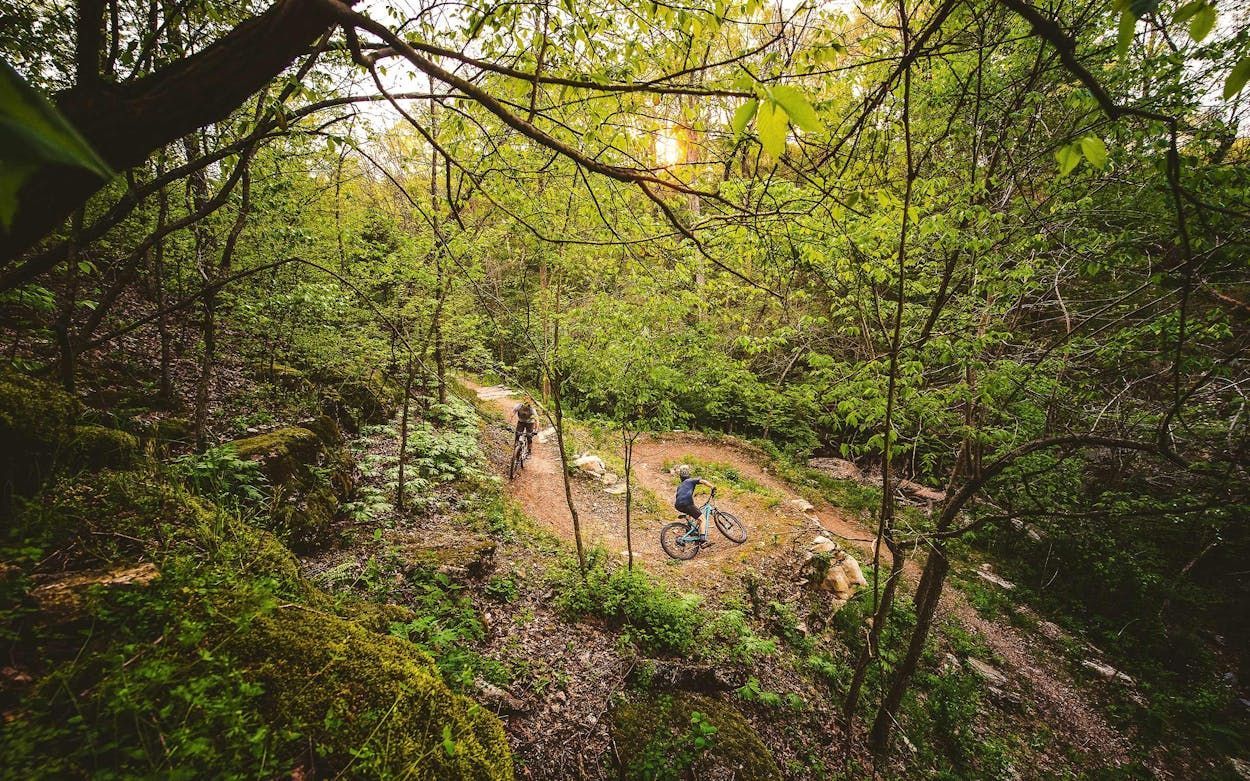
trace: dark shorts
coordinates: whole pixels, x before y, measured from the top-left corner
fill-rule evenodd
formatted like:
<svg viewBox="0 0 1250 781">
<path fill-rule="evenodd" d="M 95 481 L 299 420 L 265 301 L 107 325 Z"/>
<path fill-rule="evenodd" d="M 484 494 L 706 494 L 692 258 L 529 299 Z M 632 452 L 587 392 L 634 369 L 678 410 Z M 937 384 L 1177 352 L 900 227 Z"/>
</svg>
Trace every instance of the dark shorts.
<svg viewBox="0 0 1250 781">
<path fill-rule="evenodd" d="M 685 515 L 689 516 L 695 520 L 700 520 L 702 516 L 702 509 L 692 501 L 688 503 L 678 503 L 674 505 L 677 510 Z"/>
<path fill-rule="evenodd" d="M 518 422 L 516 433 L 517 437 L 520 437 L 523 433 L 528 433 L 532 434 L 536 432 L 536 421 L 532 420 Z"/>
</svg>

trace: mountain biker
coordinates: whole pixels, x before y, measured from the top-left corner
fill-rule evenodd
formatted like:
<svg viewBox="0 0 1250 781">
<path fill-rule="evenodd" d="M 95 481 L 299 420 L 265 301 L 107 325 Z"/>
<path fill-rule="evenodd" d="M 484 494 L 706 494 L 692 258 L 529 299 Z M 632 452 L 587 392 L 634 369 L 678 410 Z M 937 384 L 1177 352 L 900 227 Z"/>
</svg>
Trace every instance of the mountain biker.
<svg viewBox="0 0 1250 781">
<path fill-rule="evenodd" d="M 514 407 L 513 412 L 516 422 L 514 444 L 523 436 L 527 436 L 527 456 L 532 456 L 533 438 L 536 433 L 537 413 L 533 398 L 527 395 L 522 401 Z"/>
<path fill-rule="evenodd" d="M 678 511 L 692 519 L 692 523 L 698 523 L 701 538 L 706 541 L 707 535 L 707 529 L 703 527 L 703 520 L 702 509 L 694 502 L 694 490 L 701 485 L 706 486 L 714 490 L 715 486 L 710 482 L 697 477 L 692 477 L 691 467 L 683 464 L 678 467 L 677 474 L 682 481 L 677 488 L 674 506 Z"/>
</svg>

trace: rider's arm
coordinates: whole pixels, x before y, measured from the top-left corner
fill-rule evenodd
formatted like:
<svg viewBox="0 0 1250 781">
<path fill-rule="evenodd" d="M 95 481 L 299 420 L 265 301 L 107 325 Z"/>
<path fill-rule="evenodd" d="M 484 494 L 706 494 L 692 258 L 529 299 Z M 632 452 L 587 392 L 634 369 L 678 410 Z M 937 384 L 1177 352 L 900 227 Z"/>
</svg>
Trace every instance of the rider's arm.
<svg viewBox="0 0 1250 781">
<path fill-rule="evenodd" d="M 700 485 L 706 486 L 710 488 L 715 488 L 715 485 L 709 481 L 700 478 L 697 483 Z"/>
</svg>

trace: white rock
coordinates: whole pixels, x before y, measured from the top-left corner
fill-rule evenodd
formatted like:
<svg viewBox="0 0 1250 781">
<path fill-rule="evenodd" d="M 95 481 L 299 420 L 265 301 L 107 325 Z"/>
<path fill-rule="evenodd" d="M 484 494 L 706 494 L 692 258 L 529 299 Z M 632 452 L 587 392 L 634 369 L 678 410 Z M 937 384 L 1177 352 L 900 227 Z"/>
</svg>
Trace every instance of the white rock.
<svg viewBox="0 0 1250 781">
<path fill-rule="evenodd" d="M 1113 680 L 1128 684 L 1132 684 L 1133 680 L 1130 676 L 1105 663 L 1096 660 L 1086 659 L 1081 662 L 1082 666 L 1091 671 L 1103 679 L 1111 681 Z"/>
<path fill-rule="evenodd" d="M 623 482 L 619 482 L 605 488 L 604 492 L 611 495 L 623 495 L 626 490 L 626 486 Z"/>
<path fill-rule="evenodd" d="M 1015 589 L 1015 584 L 992 572 L 988 563 L 981 566 L 975 573 L 984 580 L 1007 590 Z"/>
<path fill-rule="evenodd" d="M 848 480 L 859 480 L 863 478 L 862 471 L 853 462 L 837 458 L 813 458 L 808 461 L 809 466 L 824 472 L 837 479 Z"/>
<path fill-rule="evenodd" d="M 617 484 L 620 479 L 618 475 L 610 471 L 604 473 L 600 478 L 602 483 L 609 486 Z"/>
<path fill-rule="evenodd" d="M 606 468 L 602 459 L 595 455 L 591 454 L 585 454 L 575 459 L 573 463 L 580 470 L 596 477 L 600 477 L 606 472 Z"/>
<path fill-rule="evenodd" d="M 805 514 L 814 511 L 815 507 L 808 500 L 801 498 L 790 499 L 788 503 L 800 512 Z"/>
<path fill-rule="evenodd" d="M 1007 676 L 993 666 L 977 659 L 969 657 L 965 660 L 965 664 L 990 684 L 1001 687 L 1006 685 L 1008 681 Z"/>
</svg>

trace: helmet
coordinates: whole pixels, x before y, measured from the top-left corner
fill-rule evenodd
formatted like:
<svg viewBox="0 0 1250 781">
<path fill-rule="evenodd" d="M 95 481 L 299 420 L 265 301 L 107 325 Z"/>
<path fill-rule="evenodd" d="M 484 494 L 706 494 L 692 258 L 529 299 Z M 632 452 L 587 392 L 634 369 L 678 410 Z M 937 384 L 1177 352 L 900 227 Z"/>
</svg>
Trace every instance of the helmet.
<svg viewBox="0 0 1250 781">
<path fill-rule="evenodd" d="M 677 469 L 677 475 L 683 480 L 689 479 L 691 476 L 691 469 L 688 465 L 682 464 Z"/>
</svg>

